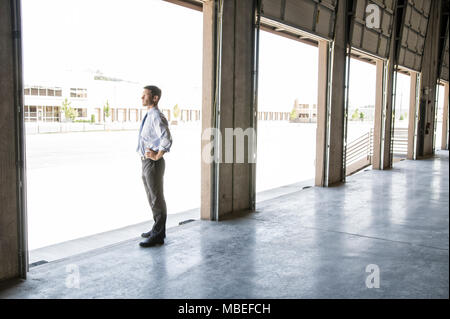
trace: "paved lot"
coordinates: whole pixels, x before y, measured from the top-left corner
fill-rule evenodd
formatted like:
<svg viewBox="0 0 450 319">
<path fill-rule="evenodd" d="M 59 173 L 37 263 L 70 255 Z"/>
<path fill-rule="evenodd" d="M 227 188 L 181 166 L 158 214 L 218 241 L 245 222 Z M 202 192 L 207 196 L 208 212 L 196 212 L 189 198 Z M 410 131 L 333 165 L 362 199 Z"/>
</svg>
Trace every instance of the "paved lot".
<svg viewBox="0 0 450 319">
<path fill-rule="evenodd" d="M 137 131 L 105 131 L 103 132 L 82 132 L 27 135 L 27 169 L 29 246 L 30 250 L 143 222 L 152 219 L 141 179 L 140 160 L 135 152 L 137 140 Z M 258 128 L 257 192 L 312 179 L 314 178 L 315 142 L 316 124 L 291 124 L 284 122 L 260 122 Z M 174 140 L 171 152 L 166 155 L 165 192 L 169 215 L 200 207 L 200 163 L 201 133 L 200 124 L 189 123 L 171 127 Z M 349 141 L 369 129 L 370 124 L 349 123 Z"/>
<path fill-rule="evenodd" d="M 142 184 L 140 160 L 135 152 L 137 140 L 137 131 L 107 131 L 103 132 L 82 132 L 27 135 L 27 177 L 28 193 L 29 249 L 33 249 L 146 221 L 152 218 Z M 295 124 L 291 126 L 279 123 L 260 126 L 259 138 L 258 191 L 313 178 L 314 150 L 311 146 L 311 141 L 315 141 L 315 125 L 303 125 L 301 129 Z M 169 215 L 200 206 L 200 163 L 201 131 L 199 125 L 186 124 L 172 127 L 174 142 L 171 152 L 166 155 L 165 191 Z M 287 155 L 283 162 L 273 160 L 275 155 L 274 150 L 281 150 Z M 298 170 L 285 170 L 288 166 L 301 168 Z"/>
</svg>

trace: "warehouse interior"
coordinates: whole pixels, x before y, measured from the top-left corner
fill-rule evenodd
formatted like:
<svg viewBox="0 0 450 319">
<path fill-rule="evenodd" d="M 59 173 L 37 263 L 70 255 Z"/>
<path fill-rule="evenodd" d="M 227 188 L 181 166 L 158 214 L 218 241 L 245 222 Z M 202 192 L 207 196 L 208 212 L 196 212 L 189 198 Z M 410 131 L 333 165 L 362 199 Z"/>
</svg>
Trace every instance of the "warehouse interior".
<svg viewBox="0 0 450 319">
<path fill-rule="evenodd" d="M 203 12 L 202 131 L 213 128 L 225 135 L 225 128 L 257 130 L 258 54 L 260 29 L 318 47 L 318 76 L 316 154 L 314 187 L 299 189 L 256 203 L 256 135 L 244 148 L 245 162 L 201 161 L 201 194 L 200 219 L 168 229 L 166 245 L 147 250 L 139 249 L 137 238 L 32 268 L 28 266 L 26 187 L 26 163 L 23 110 L 23 86 L 20 0 L 1 0 L 0 5 L 0 103 L 0 177 L 1 210 L 0 215 L 0 298 L 448 298 L 449 188 L 448 172 L 449 30 L 449 0 L 166 0 L 172 3 Z M 348 95 L 351 57 L 368 62 L 376 67 L 375 115 L 370 157 L 347 163 L 350 155 L 347 137 L 348 121 Z M 396 76 L 399 72 L 410 76 L 409 121 L 407 132 L 406 161 L 394 161 L 394 140 Z M 444 90 L 444 99 L 441 145 L 435 143 L 438 87 Z M 212 136 L 209 140 L 202 140 L 202 148 L 209 145 L 225 146 Z M 273 161 L 279 161 L 284 152 L 275 148 Z M 373 274 L 379 274 L 378 280 L 371 281 Z M 69 282 L 76 275 L 76 284 Z"/>
</svg>

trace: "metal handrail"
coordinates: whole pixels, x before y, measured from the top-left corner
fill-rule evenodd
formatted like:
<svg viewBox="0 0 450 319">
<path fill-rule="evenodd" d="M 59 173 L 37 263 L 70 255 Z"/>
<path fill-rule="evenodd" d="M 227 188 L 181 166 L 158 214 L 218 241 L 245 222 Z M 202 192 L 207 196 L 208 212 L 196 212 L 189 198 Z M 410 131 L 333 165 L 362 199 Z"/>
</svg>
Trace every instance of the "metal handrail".
<svg viewBox="0 0 450 319">
<path fill-rule="evenodd" d="M 362 135 L 351 142 L 347 145 L 346 160 L 346 166 L 348 166 L 358 161 L 358 160 L 372 156 L 373 138 L 373 128 L 369 132 Z"/>
<path fill-rule="evenodd" d="M 393 153 L 397 155 L 406 155 L 408 150 L 408 128 L 395 128 L 392 140 L 393 146 Z"/>
</svg>

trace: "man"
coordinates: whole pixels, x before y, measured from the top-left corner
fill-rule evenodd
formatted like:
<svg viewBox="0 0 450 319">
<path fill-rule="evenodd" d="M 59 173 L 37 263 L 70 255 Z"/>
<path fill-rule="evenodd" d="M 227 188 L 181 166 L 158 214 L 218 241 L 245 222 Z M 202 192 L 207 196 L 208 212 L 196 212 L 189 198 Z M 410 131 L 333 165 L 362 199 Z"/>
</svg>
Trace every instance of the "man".
<svg viewBox="0 0 450 319">
<path fill-rule="evenodd" d="M 169 151 L 172 144 L 172 139 L 167 120 L 163 113 L 159 110 L 158 106 L 161 96 L 161 90 L 155 86 L 146 86 L 143 91 L 142 98 L 142 105 L 147 108 L 147 112 L 144 117 L 140 127 L 137 151 L 141 157 L 142 165 L 142 178 L 150 206 L 153 214 L 154 224 L 151 230 L 141 235 L 145 240 L 139 243 L 143 247 L 148 247 L 165 243 L 164 242 L 166 227 L 167 209 L 163 191 L 163 180 L 165 165 L 164 154 Z"/>
</svg>

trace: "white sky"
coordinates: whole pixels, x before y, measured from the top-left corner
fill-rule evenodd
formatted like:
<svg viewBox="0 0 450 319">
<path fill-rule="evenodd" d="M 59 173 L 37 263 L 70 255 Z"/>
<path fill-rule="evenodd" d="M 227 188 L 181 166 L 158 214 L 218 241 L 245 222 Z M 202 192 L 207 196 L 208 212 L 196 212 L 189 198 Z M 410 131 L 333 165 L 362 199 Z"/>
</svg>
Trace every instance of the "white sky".
<svg viewBox="0 0 450 319">
<path fill-rule="evenodd" d="M 54 70 L 99 70 L 107 75 L 145 84 L 156 84 L 163 89 L 162 105 L 168 108 L 179 102 L 181 107 L 201 103 L 202 53 L 202 13 L 159 0 L 22 0 L 23 21 L 24 74 L 26 83 L 32 84 L 32 80 L 51 76 Z M 290 111 L 296 98 L 302 103 L 317 103 L 317 48 L 262 31 L 260 47 L 259 110 Z M 375 67 L 366 63 L 355 61 L 351 65 L 350 103 L 358 105 L 374 104 L 375 82 Z"/>
<path fill-rule="evenodd" d="M 175 96 L 187 103 L 201 101 L 202 31 L 202 13 L 158 0 L 129 0 L 125 1 L 107 0 L 23 0 L 23 31 L 24 67 L 25 81 L 48 74 L 51 69 L 100 70 L 107 75 L 145 84 L 156 84 L 163 89 L 162 104 L 177 104 Z"/>
<path fill-rule="evenodd" d="M 262 31 L 260 33 L 258 99 L 258 110 L 263 111 L 291 111 L 294 104 L 295 99 L 298 98 L 300 104 L 317 104 L 317 95 L 318 49 L 312 46 L 266 32 Z"/>
</svg>

